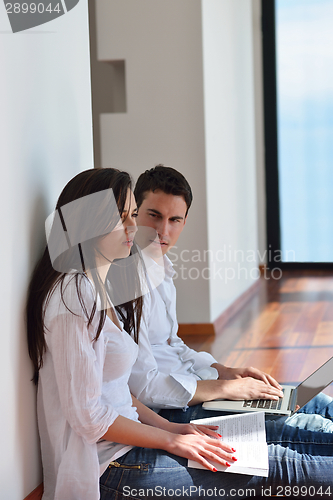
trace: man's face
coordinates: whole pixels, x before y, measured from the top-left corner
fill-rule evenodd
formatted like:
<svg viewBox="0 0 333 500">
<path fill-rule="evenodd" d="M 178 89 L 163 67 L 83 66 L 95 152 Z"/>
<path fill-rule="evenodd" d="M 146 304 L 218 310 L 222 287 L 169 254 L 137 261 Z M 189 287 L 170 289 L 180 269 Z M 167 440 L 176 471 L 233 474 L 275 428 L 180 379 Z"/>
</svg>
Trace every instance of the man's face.
<svg viewBox="0 0 333 500">
<path fill-rule="evenodd" d="M 176 244 L 178 238 L 184 227 L 186 220 L 185 216 L 187 208 L 186 202 L 182 196 L 176 196 L 171 194 L 167 194 L 162 191 L 149 191 L 142 203 L 138 211 L 137 222 L 138 226 L 147 226 L 153 228 L 159 237 L 149 243 L 156 246 L 163 255 Z"/>
</svg>

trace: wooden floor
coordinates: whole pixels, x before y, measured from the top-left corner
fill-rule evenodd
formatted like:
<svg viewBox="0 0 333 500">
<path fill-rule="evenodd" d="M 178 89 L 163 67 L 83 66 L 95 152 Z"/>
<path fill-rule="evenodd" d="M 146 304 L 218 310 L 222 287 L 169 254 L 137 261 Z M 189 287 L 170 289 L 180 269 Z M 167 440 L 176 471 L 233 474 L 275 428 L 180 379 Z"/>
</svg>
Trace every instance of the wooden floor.
<svg viewBox="0 0 333 500">
<path fill-rule="evenodd" d="M 255 293 L 242 309 L 222 330 L 215 335 L 207 336 L 189 335 L 183 336 L 184 341 L 193 349 L 209 351 L 220 362 L 228 366 L 254 366 L 272 375 L 281 383 L 296 383 L 301 381 L 333 355 L 333 271 L 285 271 L 282 278 L 278 280 L 261 278 L 261 282 Z M 333 397 L 333 383 L 324 391 Z"/>
</svg>

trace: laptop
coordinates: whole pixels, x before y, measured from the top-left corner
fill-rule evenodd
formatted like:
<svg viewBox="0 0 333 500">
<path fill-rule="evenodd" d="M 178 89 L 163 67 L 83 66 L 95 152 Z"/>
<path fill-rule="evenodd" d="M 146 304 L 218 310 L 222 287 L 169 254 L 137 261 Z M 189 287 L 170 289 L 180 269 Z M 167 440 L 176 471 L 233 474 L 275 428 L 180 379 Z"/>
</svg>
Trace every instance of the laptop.
<svg viewBox="0 0 333 500">
<path fill-rule="evenodd" d="M 203 403 L 202 407 L 207 410 L 211 410 L 231 412 L 239 412 L 262 411 L 272 414 L 286 415 L 289 416 L 295 413 L 298 405 L 301 408 L 330 384 L 333 380 L 333 356 L 330 359 L 297 386 L 287 385 L 282 386 L 283 397 L 278 400 L 269 400 L 265 399 L 253 400 L 243 400 L 235 401 L 220 399 Z"/>
</svg>

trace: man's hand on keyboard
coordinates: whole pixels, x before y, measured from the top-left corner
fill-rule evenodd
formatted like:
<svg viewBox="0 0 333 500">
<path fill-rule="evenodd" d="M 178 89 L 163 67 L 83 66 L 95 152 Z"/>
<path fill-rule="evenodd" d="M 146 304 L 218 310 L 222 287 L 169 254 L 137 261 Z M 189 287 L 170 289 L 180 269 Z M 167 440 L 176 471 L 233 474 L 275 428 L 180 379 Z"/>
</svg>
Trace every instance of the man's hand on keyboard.
<svg viewBox="0 0 333 500">
<path fill-rule="evenodd" d="M 232 400 L 239 400 L 246 399 L 244 400 L 263 399 L 272 399 L 277 400 L 284 396 L 281 390 L 271 385 L 252 377 L 240 377 L 229 380 L 219 380 L 223 394 L 221 397 Z"/>
<path fill-rule="evenodd" d="M 243 368 L 230 368 L 218 363 L 215 363 L 210 366 L 215 367 L 219 374 L 218 380 L 197 380 L 197 389 L 195 394 L 189 403 L 190 406 L 196 404 L 217 399 L 241 400 L 264 399 L 277 400 L 283 397 L 281 387 L 275 379 L 269 375 L 257 369 L 251 367 Z"/>
<path fill-rule="evenodd" d="M 281 390 L 281 386 L 273 377 L 266 373 L 256 368 L 251 367 L 239 368 L 233 368 L 224 366 L 218 363 L 211 365 L 218 370 L 219 375 L 219 379 L 228 380 L 249 377 L 263 381 L 266 384 L 274 387 Z"/>
</svg>

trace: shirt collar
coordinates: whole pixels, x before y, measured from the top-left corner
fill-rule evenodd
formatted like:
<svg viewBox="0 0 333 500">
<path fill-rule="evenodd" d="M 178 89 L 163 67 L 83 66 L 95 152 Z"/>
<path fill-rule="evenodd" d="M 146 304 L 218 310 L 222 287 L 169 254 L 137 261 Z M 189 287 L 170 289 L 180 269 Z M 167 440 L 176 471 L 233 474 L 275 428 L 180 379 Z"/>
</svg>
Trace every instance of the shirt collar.
<svg viewBox="0 0 333 500">
<path fill-rule="evenodd" d="M 163 255 L 163 261 L 164 271 L 166 276 L 172 278 L 176 273 L 176 272 L 173 267 L 173 263 L 172 262 L 167 255 Z M 148 255 L 146 254 L 145 253 L 144 257 L 146 264 L 149 263 L 149 267 L 152 266 L 152 267 L 160 265 Z M 143 255 L 141 250 L 140 248 L 141 255 Z"/>
<path fill-rule="evenodd" d="M 164 255 L 163 257 L 165 270 L 165 274 L 170 277 L 172 278 L 176 273 L 176 272 L 173 267 L 173 263 L 172 262 L 167 255 Z"/>
</svg>

